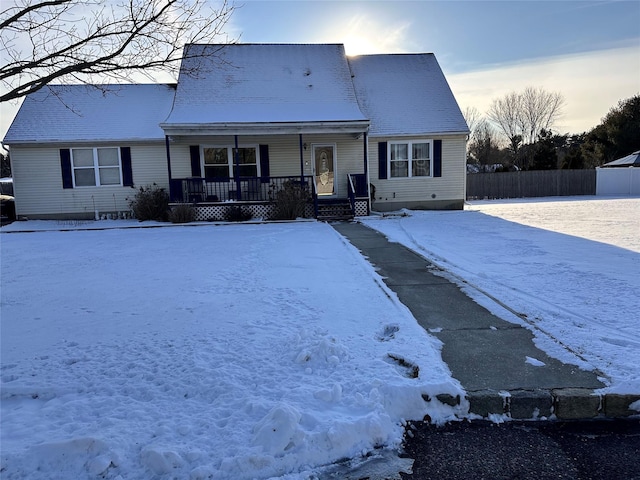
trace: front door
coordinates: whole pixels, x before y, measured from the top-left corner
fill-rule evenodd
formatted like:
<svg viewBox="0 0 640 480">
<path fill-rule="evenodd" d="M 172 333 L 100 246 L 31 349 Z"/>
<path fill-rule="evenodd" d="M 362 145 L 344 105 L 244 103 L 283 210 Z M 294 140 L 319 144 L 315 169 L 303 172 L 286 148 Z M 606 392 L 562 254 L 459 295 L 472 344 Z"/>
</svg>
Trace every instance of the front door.
<svg viewBox="0 0 640 480">
<path fill-rule="evenodd" d="M 335 180 L 334 176 L 335 168 L 335 145 L 313 145 L 314 171 L 314 176 L 316 187 L 316 191 L 318 195 L 333 195 L 335 192 Z"/>
</svg>

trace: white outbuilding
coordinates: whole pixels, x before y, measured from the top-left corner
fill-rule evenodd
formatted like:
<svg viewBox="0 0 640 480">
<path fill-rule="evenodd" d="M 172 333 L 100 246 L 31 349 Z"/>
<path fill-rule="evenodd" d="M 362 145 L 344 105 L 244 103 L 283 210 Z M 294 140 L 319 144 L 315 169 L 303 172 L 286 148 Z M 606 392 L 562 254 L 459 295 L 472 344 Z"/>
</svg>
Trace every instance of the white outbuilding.
<svg viewBox="0 0 640 480">
<path fill-rule="evenodd" d="M 621 158 L 605 164 L 603 166 L 596 169 L 596 195 L 640 195 L 640 150 Z"/>
</svg>

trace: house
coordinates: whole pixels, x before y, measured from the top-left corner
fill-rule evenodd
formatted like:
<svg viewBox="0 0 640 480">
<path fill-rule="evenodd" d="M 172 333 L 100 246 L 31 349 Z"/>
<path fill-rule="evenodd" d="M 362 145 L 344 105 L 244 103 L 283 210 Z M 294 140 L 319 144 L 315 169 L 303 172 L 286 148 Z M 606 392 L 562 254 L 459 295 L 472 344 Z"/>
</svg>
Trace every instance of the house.
<svg viewBox="0 0 640 480">
<path fill-rule="evenodd" d="M 443 74 L 433 54 L 346 56 L 342 44 L 261 44 L 187 45 L 177 85 L 52 85 L 26 97 L 3 142 L 10 146 L 17 214 L 31 218 L 86 218 L 129 211 L 128 202 L 137 187 L 155 183 L 169 190 L 172 203 L 194 203 L 200 219 L 220 218 L 229 205 L 244 205 L 258 216 L 269 216 L 274 195 L 286 185 L 296 185 L 311 193 L 308 215 L 327 219 L 345 214 L 367 215 L 370 210 L 389 211 L 404 208 L 429 209 L 462 209 L 465 196 L 465 150 L 468 128 Z"/>
</svg>

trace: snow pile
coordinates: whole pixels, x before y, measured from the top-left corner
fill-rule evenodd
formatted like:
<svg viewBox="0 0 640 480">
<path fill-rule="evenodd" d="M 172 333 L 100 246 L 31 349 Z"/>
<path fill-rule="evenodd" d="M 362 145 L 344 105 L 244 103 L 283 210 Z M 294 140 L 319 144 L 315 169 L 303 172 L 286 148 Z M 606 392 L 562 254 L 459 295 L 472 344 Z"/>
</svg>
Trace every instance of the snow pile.
<svg viewBox="0 0 640 480">
<path fill-rule="evenodd" d="M 33 233 L 2 233 L 2 321 L 1 462 L 2 479 L 97 478 L 116 479 L 183 478 L 191 479 L 306 478 L 324 472 L 337 460 L 366 455 L 378 447 L 396 448 L 402 440 L 404 421 L 429 416 L 437 423 L 465 413 L 467 405 L 454 408 L 437 401 L 437 394 L 465 395 L 440 358 L 440 343 L 424 331 L 359 253 L 327 224 L 315 223 L 116 229 L 101 231 L 42 231 L 61 227 L 54 222 L 25 222 L 2 228 L 3 232 L 21 228 L 41 230 Z M 64 226 L 74 228 L 138 225 L 124 220 Z"/>
<path fill-rule="evenodd" d="M 445 269 L 449 278 L 459 283 L 465 291 L 477 301 L 507 320 L 523 324 L 534 331 L 537 346 L 548 354 L 568 363 L 575 363 L 587 369 L 597 369 L 608 377 L 609 386 L 604 391 L 614 393 L 640 393 L 640 334 L 638 328 L 640 305 L 640 198 L 565 197 L 559 198 L 472 202 L 464 211 L 405 212 L 408 216 L 369 217 L 364 223 L 419 253 Z M 495 300 L 503 304 L 507 309 L 500 308 Z"/>
</svg>

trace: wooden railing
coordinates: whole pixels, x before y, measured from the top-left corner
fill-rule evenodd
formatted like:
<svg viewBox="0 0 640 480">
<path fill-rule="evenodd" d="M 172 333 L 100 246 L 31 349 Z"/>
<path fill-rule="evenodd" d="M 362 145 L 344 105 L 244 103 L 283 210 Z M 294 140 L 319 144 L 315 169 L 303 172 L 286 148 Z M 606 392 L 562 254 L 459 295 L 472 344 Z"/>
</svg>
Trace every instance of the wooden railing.
<svg viewBox="0 0 640 480">
<path fill-rule="evenodd" d="M 348 174 L 351 183 L 353 184 L 354 192 L 356 198 L 361 198 L 368 197 L 369 192 L 368 190 L 367 179 L 365 174 Z"/>
<path fill-rule="evenodd" d="M 281 177 L 242 177 L 238 179 L 211 179 L 194 177 L 179 179 L 171 179 L 170 184 L 170 200 L 175 203 L 212 203 L 233 201 L 264 202 L 272 201 L 276 193 L 288 182 L 292 182 L 297 185 L 301 185 L 309 191 L 313 191 L 313 176 L 283 176 Z"/>
<path fill-rule="evenodd" d="M 347 174 L 348 183 L 348 195 L 353 215 L 355 215 L 355 208 L 356 198 L 368 198 L 368 190 L 367 179 L 365 174 Z"/>
</svg>

